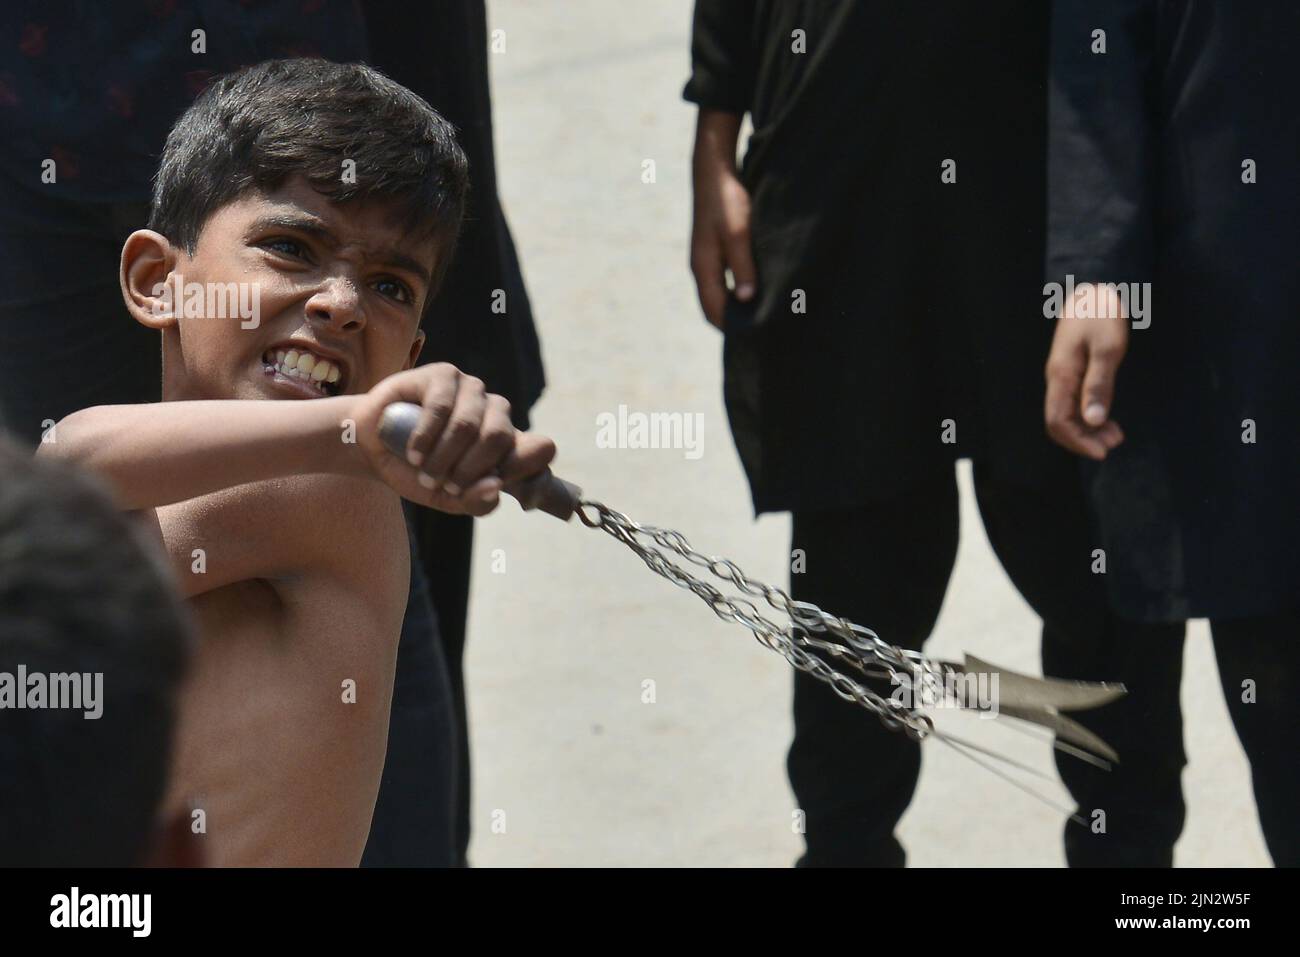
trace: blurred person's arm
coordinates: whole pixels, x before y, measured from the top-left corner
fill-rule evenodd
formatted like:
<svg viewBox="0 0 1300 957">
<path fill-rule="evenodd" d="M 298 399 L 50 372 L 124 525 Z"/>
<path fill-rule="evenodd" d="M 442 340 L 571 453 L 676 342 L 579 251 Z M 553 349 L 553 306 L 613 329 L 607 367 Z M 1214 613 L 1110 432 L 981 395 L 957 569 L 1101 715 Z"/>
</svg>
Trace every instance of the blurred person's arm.
<svg viewBox="0 0 1300 957">
<path fill-rule="evenodd" d="M 696 0 L 692 34 L 692 74 L 684 92 L 685 98 L 699 106 L 692 167 L 694 196 L 690 265 L 703 311 L 710 322 L 721 329 L 728 290 L 726 274 L 730 270 L 737 299 L 748 302 L 755 293 L 755 272 L 750 241 L 750 199 L 737 175 L 736 152 L 742 120 L 751 103 L 755 70 L 753 47 L 754 9 L 751 0 Z"/>
<path fill-rule="evenodd" d="M 1150 280 L 1154 266 L 1153 191 L 1155 122 L 1153 61 L 1157 5 L 1153 0 L 1054 0 L 1052 14 L 1049 90 L 1048 213 L 1046 280 L 1063 284 L 1070 275 L 1077 286 L 1075 299 L 1063 303 L 1046 369 L 1045 424 L 1052 438 L 1070 451 L 1099 460 L 1123 441 L 1123 433 L 1111 416 L 1119 368 L 1128 346 L 1128 322 L 1112 292 L 1090 284 Z M 1093 296 L 1105 318 L 1078 318 L 1076 308 L 1085 296 Z"/>
</svg>

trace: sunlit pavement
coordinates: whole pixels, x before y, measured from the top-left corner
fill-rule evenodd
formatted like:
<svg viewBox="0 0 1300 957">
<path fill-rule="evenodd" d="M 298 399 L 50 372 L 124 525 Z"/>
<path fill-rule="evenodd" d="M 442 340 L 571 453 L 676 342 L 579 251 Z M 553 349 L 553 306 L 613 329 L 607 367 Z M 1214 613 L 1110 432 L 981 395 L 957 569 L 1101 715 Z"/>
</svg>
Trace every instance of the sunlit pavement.
<svg viewBox="0 0 1300 957">
<path fill-rule="evenodd" d="M 560 444 L 558 472 L 636 520 L 678 528 L 701 550 L 731 557 L 751 576 L 785 587 L 789 574 L 788 518 L 771 516 L 755 523 L 721 404 L 719 336 L 700 318 L 687 265 L 690 202 L 689 153 L 695 112 L 679 96 L 688 71 L 690 3 L 574 0 L 559 5 L 497 0 L 489 6 L 489 29 L 504 31 L 505 51 L 491 57 L 500 181 L 537 315 L 550 384 L 534 422 Z M 474 838 L 469 855 L 475 865 L 790 865 L 800 850 L 783 760 L 791 732 L 789 667 L 737 625 L 720 622 L 697 597 L 650 573 L 632 553 L 601 532 L 521 512 L 509 501 L 477 531 L 467 667 L 474 755 Z M 938 744 L 929 744 L 916 797 L 900 831 L 915 866 L 1060 866 L 1062 816 Z M 1180 866 L 1247 866 L 1268 864 L 1250 795 L 1248 768 L 1224 708 L 1205 625 L 1190 628 L 1185 684 L 1188 820 L 1176 857 Z M 1038 622 L 996 565 L 976 516 L 967 468 L 962 467 L 962 545 L 946 604 L 927 650 L 941 658 L 968 651 L 1016 670 L 1038 671 Z M 687 450 L 597 448 L 597 417 L 622 405 L 633 411 L 703 414 L 703 454 L 691 459 Z M 975 718 L 957 715 L 963 733 L 1053 774 L 1048 745 Z M 1042 782 L 1053 801 L 1068 801 L 1060 785 Z M 645 160 L 654 160 L 655 183 L 642 182 Z"/>
</svg>

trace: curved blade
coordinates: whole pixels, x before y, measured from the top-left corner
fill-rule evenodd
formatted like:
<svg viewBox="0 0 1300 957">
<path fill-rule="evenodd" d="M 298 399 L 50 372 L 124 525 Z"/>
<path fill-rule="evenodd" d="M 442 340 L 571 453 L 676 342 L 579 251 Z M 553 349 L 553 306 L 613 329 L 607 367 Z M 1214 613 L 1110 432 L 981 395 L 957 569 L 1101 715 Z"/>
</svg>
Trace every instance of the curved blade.
<svg viewBox="0 0 1300 957">
<path fill-rule="evenodd" d="M 1034 723 L 1053 731 L 1060 738 L 1113 763 L 1119 764 L 1119 757 L 1116 751 L 1099 736 L 1071 718 L 1047 709 L 1022 709 L 1002 704 L 999 709 L 999 717 L 1003 715 Z"/>
<path fill-rule="evenodd" d="M 1029 676 L 990 663 L 966 653 L 964 664 L 945 663 L 964 674 L 998 676 L 998 707 L 1003 710 L 1044 708 L 1065 711 L 1087 710 L 1105 705 L 1125 695 L 1127 691 L 1123 684 L 1077 681 Z"/>
</svg>

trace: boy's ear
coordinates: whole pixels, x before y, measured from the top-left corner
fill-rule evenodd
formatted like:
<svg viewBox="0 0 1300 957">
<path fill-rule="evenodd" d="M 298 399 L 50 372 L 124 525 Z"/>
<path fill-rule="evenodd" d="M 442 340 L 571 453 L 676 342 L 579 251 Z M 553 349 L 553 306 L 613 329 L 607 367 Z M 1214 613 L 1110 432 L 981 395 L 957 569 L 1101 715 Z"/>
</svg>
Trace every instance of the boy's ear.
<svg viewBox="0 0 1300 957">
<path fill-rule="evenodd" d="M 135 320 L 152 329 L 161 330 L 175 323 L 172 283 L 168 281 L 177 264 L 178 252 L 168 239 L 155 231 L 145 229 L 133 232 L 127 239 L 122 250 L 119 276 L 121 289 L 126 306 Z"/>
<path fill-rule="evenodd" d="M 414 367 L 418 358 L 422 351 L 426 340 L 426 335 L 424 331 L 420 330 L 412 344 L 408 357 L 402 371 L 408 370 Z"/>
</svg>

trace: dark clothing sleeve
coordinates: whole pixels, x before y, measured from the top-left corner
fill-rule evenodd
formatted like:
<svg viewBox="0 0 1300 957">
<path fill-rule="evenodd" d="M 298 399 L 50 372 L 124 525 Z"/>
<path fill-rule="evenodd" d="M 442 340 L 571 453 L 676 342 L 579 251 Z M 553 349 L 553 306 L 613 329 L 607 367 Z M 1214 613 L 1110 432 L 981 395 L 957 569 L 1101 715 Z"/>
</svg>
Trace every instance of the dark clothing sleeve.
<svg viewBox="0 0 1300 957">
<path fill-rule="evenodd" d="M 1200 617 L 1234 619 L 1290 613 L 1296 602 L 1300 513 L 1295 507 L 1294 478 L 1300 471 L 1300 444 L 1290 424 L 1300 403 L 1295 322 L 1300 276 L 1296 269 L 1300 199 L 1293 177 L 1300 133 L 1292 92 L 1298 87 L 1295 39 L 1300 33 L 1300 6 L 1290 0 L 1106 0 L 1055 0 L 1050 71 L 1048 278 L 1149 283 L 1149 327 L 1133 333 L 1116 388 L 1113 413 L 1127 438 L 1104 462 L 1085 466 L 1113 606 L 1124 618 L 1171 621 Z M 1271 438 L 1255 442 L 1250 427 L 1273 422 Z M 1092 52 L 1093 31 L 1105 30 L 1106 52 Z"/>
<path fill-rule="evenodd" d="M 754 0 L 697 0 L 693 18 L 691 53 L 692 57 L 692 73 L 683 93 L 685 99 L 702 107 L 743 114 L 751 107 L 755 78 L 755 58 L 752 40 L 755 12 Z"/>
<path fill-rule="evenodd" d="M 429 339 L 420 362 L 447 361 L 483 379 L 490 390 L 509 399 L 516 428 L 528 428 L 528 412 L 545 387 L 542 357 L 521 266 L 498 195 L 489 84 L 487 18 L 483 0 L 448 0 L 411 6 L 364 0 L 361 6 L 369 35 L 370 62 L 427 101 L 458 129 L 458 139 L 469 161 L 471 182 L 464 224 L 453 262 L 441 288 L 423 319 Z M 496 291 L 505 293 L 506 314 L 492 312 Z"/>
<path fill-rule="evenodd" d="M 1056 0 L 1052 8 L 1049 96 L 1048 239 L 1046 279 L 1057 281 L 1072 273 L 1076 282 L 1133 280 L 1150 276 L 1155 196 L 1156 152 L 1155 70 L 1156 0 Z M 1104 31 L 1105 52 L 1094 52 L 1096 30 Z"/>
</svg>

